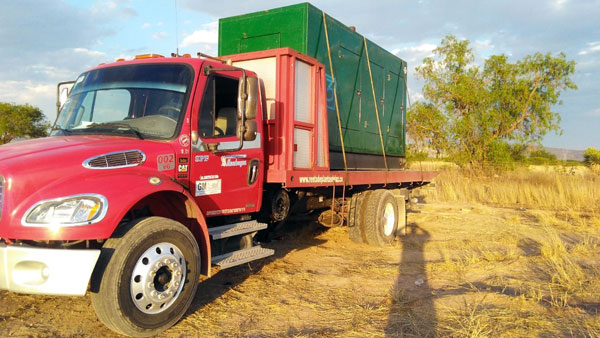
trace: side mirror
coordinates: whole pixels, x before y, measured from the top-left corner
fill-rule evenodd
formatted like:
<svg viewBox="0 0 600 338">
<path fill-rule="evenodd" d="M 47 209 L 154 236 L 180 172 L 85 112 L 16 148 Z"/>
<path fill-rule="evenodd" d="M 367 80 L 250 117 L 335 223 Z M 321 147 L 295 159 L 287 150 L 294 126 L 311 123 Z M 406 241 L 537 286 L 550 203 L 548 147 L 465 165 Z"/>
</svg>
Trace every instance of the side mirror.
<svg viewBox="0 0 600 338">
<path fill-rule="evenodd" d="M 255 120 L 247 120 L 246 119 L 245 124 L 244 132 L 242 136 L 244 141 L 253 141 L 256 139 L 257 133 L 257 124 Z"/>
<path fill-rule="evenodd" d="M 247 97 L 245 111 L 245 118 L 251 120 L 256 118 L 257 109 L 258 93 L 258 88 L 259 84 L 258 79 L 259 78 L 251 76 L 252 77 L 247 77 L 246 82 Z"/>
<path fill-rule="evenodd" d="M 238 91 L 238 119 L 241 119 L 243 113 L 245 119 L 252 119 L 256 118 L 256 114 L 258 97 L 258 78 L 253 76 L 247 76 L 245 82 L 241 79 L 240 79 Z"/>
<path fill-rule="evenodd" d="M 75 81 L 64 81 L 66 82 L 61 82 L 57 84 L 57 115 L 64 104 L 65 104 L 72 88 L 75 83 Z"/>
</svg>

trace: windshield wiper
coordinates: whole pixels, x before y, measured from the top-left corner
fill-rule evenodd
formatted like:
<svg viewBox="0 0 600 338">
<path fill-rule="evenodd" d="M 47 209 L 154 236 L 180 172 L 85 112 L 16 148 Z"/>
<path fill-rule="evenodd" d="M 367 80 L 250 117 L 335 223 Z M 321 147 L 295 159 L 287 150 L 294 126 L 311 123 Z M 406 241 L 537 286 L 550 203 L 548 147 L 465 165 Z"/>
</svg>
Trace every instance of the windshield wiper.
<svg viewBox="0 0 600 338">
<path fill-rule="evenodd" d="M 64 133 L 62 134 L 68 135 L 72 134 L 72 130 L 63 128 L 60 126 L 53 126 L 51 130 L 52 131 L 58 130 L 62 132 Z"/>
<path fill-rule="evenodd" d="M 141 140 L 143 140 L 144 139 L 142 133 L 136 128 L 135 128 L 128 124 L 124 123 L 109 122 L 107 123 L 93 123 L 89 125 L 88 125 L 86 129 L 99 128 L 104 128 L 106 127 L 107 129 L 114 128 L 126 128 L 127 130 L 132 132 L 135 136 Z"/>
</svg>

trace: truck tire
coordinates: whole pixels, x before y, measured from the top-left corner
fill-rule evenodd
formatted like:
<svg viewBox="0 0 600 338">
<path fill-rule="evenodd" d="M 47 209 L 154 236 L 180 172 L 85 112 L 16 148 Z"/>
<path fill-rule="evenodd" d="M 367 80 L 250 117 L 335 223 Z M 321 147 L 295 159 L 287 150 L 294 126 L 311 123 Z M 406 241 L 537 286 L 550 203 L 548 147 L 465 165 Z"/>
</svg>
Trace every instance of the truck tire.
<svg viewBox="0 0 600 338">
<path fill-rule="evenodd" d="M 408 223 L 407 214 L 407 206 L 409 202 L 409 195 L 403 191 L 405 189 L 396 189 L 391 191 L 396 199 L 398 207 L 398 224 L 397 235 L 401 236 L 405 236 L 407 233 L 407 227 Z"/>
<path fill-rule="evenodd" d="M 356 193 L 352 196 L 348 209 L 348 231 L 349 237 L 353 242 L 360 243 L 367 243 L 365 235 L 364 223 L 362 215 L 364 214 L 365 201 L 371 193 L 371 191 L 364 191 L 366 192 Z"/>
<path fill-rule="evenodd" d="M 364 202 L 365 206 L 363 215 L 364 233 L 368 244 L 376 246 L 386 246 L 391 244 L 395 239 L 398 228 L 398 207 L 396 199 L 392 193 L 387 190 L 380 189 L 372 192 Z"/>
<path fill-rule="evenodd" d="M 398 207 L 398 226 L 396 232 L 397 236 L 406 236 L 407 232 L 407 224 L 408 224 L 407 220 L 406 199 L 402 196 L 397 196 L 398 195 L 395 196 Z"/>
<path fill-rule="evenodd" d="M 150 217 L 133 221 L 122 236 L 108 239 L 102 248 L 102 252 L 92 278 L 91 293 L 92 304 L 98 317 L 107 327 L 121 334 L 140 337 L 155 335 L 174 325 L 182 316 L 191 304 L 197 288 L 200 268 L 200 256 L 198 244 L 189 229 L 175 221 L 160 217 Z"/>
</svg>

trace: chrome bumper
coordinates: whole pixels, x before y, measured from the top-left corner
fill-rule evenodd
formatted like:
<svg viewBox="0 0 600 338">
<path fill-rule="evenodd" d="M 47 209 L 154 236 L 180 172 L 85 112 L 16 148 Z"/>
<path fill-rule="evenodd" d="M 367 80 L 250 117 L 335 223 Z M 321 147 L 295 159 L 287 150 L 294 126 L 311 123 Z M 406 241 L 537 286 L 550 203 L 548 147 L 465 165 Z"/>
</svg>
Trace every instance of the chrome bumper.
<svg viewBox="0 0 600 338">
<path fill-rule="evenodd" d="M 100 250 L 82 250 L 52 249 L 0 244 L 0 290 L 5 290 L 22 293 L 53 295 L 84 296 L 93 270 L 100 254 Z"/>
</svg>

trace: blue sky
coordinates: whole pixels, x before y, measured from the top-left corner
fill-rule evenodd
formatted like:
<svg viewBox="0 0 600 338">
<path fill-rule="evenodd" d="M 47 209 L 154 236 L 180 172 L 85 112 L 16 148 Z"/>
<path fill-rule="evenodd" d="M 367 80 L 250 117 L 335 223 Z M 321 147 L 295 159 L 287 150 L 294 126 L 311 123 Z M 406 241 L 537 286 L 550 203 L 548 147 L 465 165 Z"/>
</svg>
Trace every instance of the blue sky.
<svg viewBox="0 0 600 338">
<path fill-rule="evenodd" d="M 563 105 L 554 107 L 562 116 L 563 135 L 548 134 L 542 143 L 547 146 L 581 150 L 589 146 L 600 148 L 600 81 L 600 0 L 548 0 L 544 1 L 522 0 L 455 1 L 435 0 L 406 1 L 396 0 L 365 1 L 361 0 L 313 0 L 313 4 L 348 25 L 357 26 L 357 31 L 407 61 L 409 65 L 409 88 L 413 102 L 421 98 L 422 83 L 414 78 L 414 70 L 446 34 L 451 34 L 470 41 L 479 64 L 489 55 L 505 53 L 513 62 L 535 52 L 567 53 L 567 58 L 577 61 L 576 74 L 572 77 L 580 89 L 562 94 Z M 228 0 L 213 1 L 189 0 L 1 0 L 0 5 L 0 101 L 32 104 L 41 108 L 51 121 L 55 118 L 56 82 L 73 79 L 83 71 L 100 63 L 150 52 L 168 55 L 178 47 L 180 52 L 195 55 L 197 51 L 216 55 L 218 18 L 289 5 L 297 2 L 258 0 L 243 2 Z"/>
</svg>

